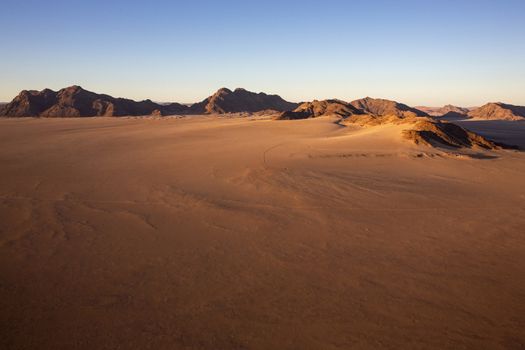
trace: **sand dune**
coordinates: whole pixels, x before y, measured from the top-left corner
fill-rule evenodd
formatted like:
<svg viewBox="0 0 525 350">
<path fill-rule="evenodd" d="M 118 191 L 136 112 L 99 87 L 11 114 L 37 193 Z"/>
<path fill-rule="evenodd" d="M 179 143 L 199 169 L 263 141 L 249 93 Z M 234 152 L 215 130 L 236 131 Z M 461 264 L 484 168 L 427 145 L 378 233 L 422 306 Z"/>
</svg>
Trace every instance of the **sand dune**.
<svg viewBox="0 0 525 350">
<path fill-rule="evenodd" d="M 459 349 L 517 349 L 525 346 L 525 235 L 524 153 L 510 150 L 460 149 L 454 150 L 417 145 L 402 137 L 407 125 L 390 123 L 369 127 L 337 125 L 338 118 L 324 117 L 296 121 L 206 116 L 157 119 L 93 118 L 71 119 L 0 119 L 0 333 L 1 349 L 342 349 Z M 496 136 L 498 141 L 506 141 L 504 123 Z M 461 124 L 471 130 L 482 132 L 483 127 L 469 123 Z"/>
</svg>

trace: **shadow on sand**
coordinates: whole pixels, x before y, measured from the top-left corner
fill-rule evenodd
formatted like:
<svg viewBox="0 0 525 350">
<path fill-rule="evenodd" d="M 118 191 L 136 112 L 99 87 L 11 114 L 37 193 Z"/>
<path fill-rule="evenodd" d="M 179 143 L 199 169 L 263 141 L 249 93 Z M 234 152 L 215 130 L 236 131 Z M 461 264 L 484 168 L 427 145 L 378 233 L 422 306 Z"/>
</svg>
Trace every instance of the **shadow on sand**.
<svg viewBox="0 0 525 350">
<path fill-rule="evenodd" d="M 465 119 L 463 120 L 454 120 L 453 123 L 457 124 L 469 130 L 479 134 L 495 142 L 499 145 L 507 148 L 525 151 L 525 121 L 515 121 L 493 120 L 473 120 Z"/>
</svg>

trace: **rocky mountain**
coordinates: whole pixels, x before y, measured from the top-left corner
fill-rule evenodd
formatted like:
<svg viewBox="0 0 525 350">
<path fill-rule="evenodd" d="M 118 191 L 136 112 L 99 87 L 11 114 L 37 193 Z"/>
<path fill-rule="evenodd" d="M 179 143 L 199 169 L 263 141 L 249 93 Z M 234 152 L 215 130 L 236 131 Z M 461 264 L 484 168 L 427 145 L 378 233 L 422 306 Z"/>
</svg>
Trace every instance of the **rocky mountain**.
<svg viewBox="0 0 525 350">
<path fill-rule="evenodd" d="M 323 100 L 321 101 L 315 100 L 311 102 L 305 102 L 292 111 L 286 111 L 277 116 L 275 119 L 282 120 L 304 119 L 322 116 L 326 116 L 330 115 L 335 116 L 339 116 L 345 118 L 352 115 L 360 115 L 365 113 L 348 103 L 334 98 L 330 100 Z"/>
<path fill-rule="evenodd" d="M 428 114 L 422 111 L 408 106 L 404 104 L 389 100 L 367 97 L 362 99 L 356 100 L 351 102 L 352 105 L 366 113 L 375 115 L 384 116 L 390 115 L 402 117 L 428 116 Z"/>
<path fill-rule="evenodd" d="M 467 113 L 471 110 L 468 108 L 455 106 L 450 104 L 440 107 L 433 107 L 419 106 L 415 107 L 415 108 L 424 112 L 431 116 L 438 117 L 444 116 L 448 114 L 451 116 L 467 115 Z"/>
<path fill-rule="evenodd" d="M 45 117 L 81 117 L 104 116 L 121 116 L 160 115 L 175 114 L 184 112 L 188 107 L 175 103 L 165 105 L 161 105 L 148 100 L 138 102 L 129 99 L 119 98 L 115 98 L 108 95 L 91 92 L 86 90 L 79 86 L 72 86 L 56 91 L 45 89 L 41 91 L 27 90 L 23 91 L 9 103 L 0 109 L 0 116 L 17 117 L 26 117 L 30 116 Z"/>
<path fill-rule="evenodd" d="M 483 106 L 473 110 L 468 113 L 468 117 L 474 118 L 492 120 L 525 120 L 525 106 L 518 106 L 502 103 L 488 103 Z"/>
<path fill-rule="evenodd" d="M 241 88 L 238 88 L 233 91 L 226 88 L 221 88 L 214 94 L 201 102 L 194 104 L 190 107 L 190 112 L 194 114 L 218 114 L 244 112 L 256 112 L 264 110 L 285 111 L 294 109 L 299 105 L 286 101 L 277 95 L 268 95 L 264 93 L 254 93 Z"/>
</svg>

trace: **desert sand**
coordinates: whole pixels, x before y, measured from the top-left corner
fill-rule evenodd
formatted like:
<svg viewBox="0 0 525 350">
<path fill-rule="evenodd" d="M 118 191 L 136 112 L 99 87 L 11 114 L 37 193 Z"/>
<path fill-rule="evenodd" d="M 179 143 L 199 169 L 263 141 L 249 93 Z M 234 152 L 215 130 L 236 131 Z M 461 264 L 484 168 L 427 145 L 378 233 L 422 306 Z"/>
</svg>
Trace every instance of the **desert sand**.
<svg viewBox="0 0 525 350">
<path fill-rule="evenodd" d="M 402 125 L 382 125 L 370 128 L 337 125 L 331 117 L 292 121 L 276 121 L 265 118 L 192 117 L 158 118 L 0 119 L 0 349 L 467 349 L 522 349 L 525 345 L 525 152 L 510 150 L 444 150 L 413 144 L 401 138 Z M 476 128 L 487 137 L 495 130 L 498 141 L 506 141 L 507 130 L 514 144 L 525 139 L 525 130 L 519 122 L 498 123 L 498 128 L 491 128 L 488 121 L 469 121 L 461 125 Z"/>
</svg>

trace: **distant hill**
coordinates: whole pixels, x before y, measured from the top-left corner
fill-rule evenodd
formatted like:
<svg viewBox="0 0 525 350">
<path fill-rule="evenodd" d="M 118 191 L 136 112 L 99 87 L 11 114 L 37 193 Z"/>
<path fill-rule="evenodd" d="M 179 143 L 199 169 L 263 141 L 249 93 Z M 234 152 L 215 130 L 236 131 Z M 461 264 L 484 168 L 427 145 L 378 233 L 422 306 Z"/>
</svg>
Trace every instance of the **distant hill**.
<svg viewBox="0 0 525 350">
<path fill-rule="evenodd" d="M 175 103 L 165 105 L 161 105 L 148 100 L 137 102 L 129 99 L 119 98 L 115 98 L 108 95 L 91 92 L 86 90 L 79 86 L 72 86 L 56 91 L 45 89 L 41 91 L 32 91 L 24 90 L 9 103 L 0 109 L 0 116 L 17 117 L 81 117 L 104 116 L 136 116 L 156 114 L 156 115 L 175 114 L 185 111 L 188 107 Z"/>
<path fill-rule="evenodd" d="M 441 116 L 437 117 L 438 118 L 442 120 L 459 120 L 468 118 L 469 117 L 465 114 L 452 111 L 451 111 Z"/>
<path fill-rule="evenodd" d="M 473 110 L 468 113 L 468 116 L 472 118 L 492 120 L 525 120 L 525 106 L 518 106 L 502 103 L 488 103 L 483 106 Z"/>
<path fill-rule="evenodd" d="M 471 109 L 463 107 L 454 106 L 454 105 L 449 104 L 442 107 L 433 107 L 419 106 L 415 107 L 415 108 L 424 112 L 430 115 L 430 116 L 439 117 L 447 115 L 452 116 L 466 115 Z"/>
<path fill-rule="evenodd" d="M 306 102 L 299 105 L 294 111 L 286 111 L 277 116 L 275 119 L 282 120 L 304 119 L 322 116 L 334 115 L 347 118 L 346 117 L 353 115 L 360 115 L 365 113 L 348 103 L 334 98 L 330 100 L 323 100 L 321 101 L 315 100 L 311 102 Z"/>
<path fill-rule="evenodd" d="M 389 100 L 367 97 L 362 99 L 356 100 L 351 102 L 352 105 L 366 113 L 374 115 L 383 116 L 391 115 L 394 116 L 403 117 L 428 116 L 428 114 L 422 111 L 408 106 L 404 104 Z"/>
<path fill-rule="evenodd" d="M 201 102 L 193 104 L 190 108 L 191 113 L 198 114 L 220 114 L 227 113 L 250 112 L 257 112 L 265 110 L 283 111 L 292 110 L 296 108 L 298 104 L 286 101 L 277 95 L 270 95 L 263 93 L 254 93 L 241 88 L 238 88 L 233 91 L 226 88 L 221 88 L 214 94 Z"/>
</svg>

